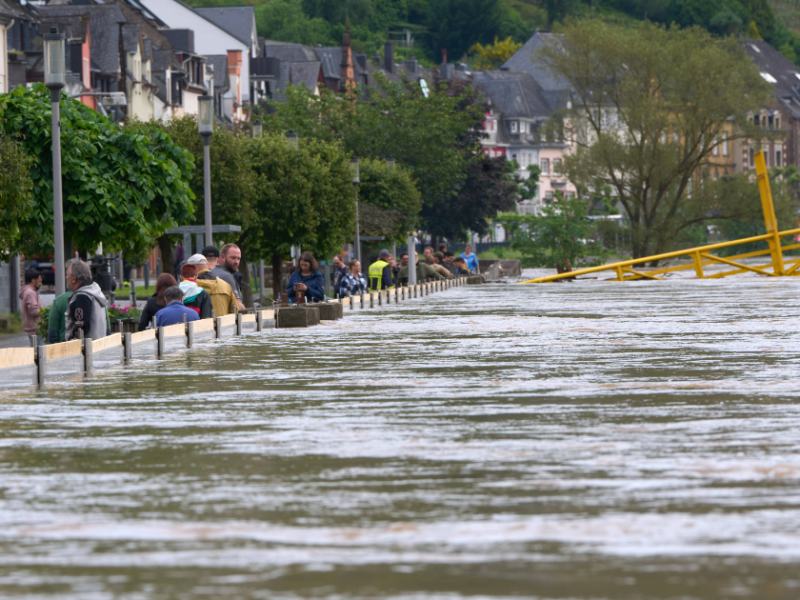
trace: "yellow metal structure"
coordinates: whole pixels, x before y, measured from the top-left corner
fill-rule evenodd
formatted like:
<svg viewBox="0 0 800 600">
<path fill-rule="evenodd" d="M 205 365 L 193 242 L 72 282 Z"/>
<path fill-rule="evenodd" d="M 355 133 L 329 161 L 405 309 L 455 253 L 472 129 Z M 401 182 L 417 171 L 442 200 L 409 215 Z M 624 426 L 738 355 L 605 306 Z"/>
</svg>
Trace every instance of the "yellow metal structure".
<svg viewBox="0 0 800 600">
<path fill-rule="evenodd" d="M 662 280 L 658 275 L 672 272 L 694 269 L 698 278 L 719 278 L 746 272 L 753 272 L 768 276 L 787 276 L 800 275 L 800 257 L 784 262 L 783 251 L 800 248 L 800 244 L 781 246 L 781 238 L 800 234 L 800 229 L 796 229 L 779 232 L 770 187 L 764 154 L 761 150 L 754 158 L 757 178 L 767 233 L 763 235 L 698 247 L 593 267 L 525 281 L 519 283 L 544 283 L 589 274 L 609 271 L 615 274 L 618 281 L 642 279 Z M 711 251 L 758 241 L 766 241 L 770 249 L 751 252 L 723 258 L 711 254 Z M 693 263 L 677 266 L 646 270 L 633 268 L 646 263 L 680 257 L 690 257 Z M 743 264 L 738 260 L 770 254 L 771 263 L 757 266 Z M 727 265 L 734 269 L 706 276 L 703 267 L 716 263 Z"/>
</svg>

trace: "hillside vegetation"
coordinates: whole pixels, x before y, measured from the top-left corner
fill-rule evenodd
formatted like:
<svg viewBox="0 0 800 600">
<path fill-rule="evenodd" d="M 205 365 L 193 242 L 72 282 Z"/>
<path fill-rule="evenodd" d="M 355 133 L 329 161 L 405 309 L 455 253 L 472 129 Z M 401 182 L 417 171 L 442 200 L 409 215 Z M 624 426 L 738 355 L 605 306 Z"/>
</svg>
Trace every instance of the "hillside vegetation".
<svg viewBox="0 0 800 600">
<path fill-rule="evenodd" d="M 623 24 L 645 19 L 667 25 L 674 23 L 682 27 L 699 26 L 718 36 L 737 35 L 764 39 L 797 63 L 800 52 L 800 0 L 185 0 L 193 6 L 214 6 L 238 4 L 255 4 L 259 34 L 273 40 L 325 46 L 340 44 L 348 20 L 355 50 L 370 55 L 380 51 L 385 41 L 391 32 L 411 31 L 415 40 L 411 49 L 400 48 L 401 53 L 412 54 L 430 65 L 440 62 L 443 50 L 447 50 L 449 61 L 463 60 L 475 44 L 491 44 L 495 38 L 525 42 L 535 30 L 548 28 L 568 18 L 598 18 Z"/>
</svg>

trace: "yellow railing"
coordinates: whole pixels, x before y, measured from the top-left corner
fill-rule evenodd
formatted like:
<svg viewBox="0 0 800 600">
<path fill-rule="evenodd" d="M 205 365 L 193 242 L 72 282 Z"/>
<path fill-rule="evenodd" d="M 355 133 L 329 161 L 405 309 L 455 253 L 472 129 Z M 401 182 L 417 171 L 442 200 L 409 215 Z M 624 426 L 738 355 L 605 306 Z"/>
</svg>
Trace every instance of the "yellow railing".
<svg viewBox="0 0 800 600">
<path fill-rule="evenodd" d="M 659 275 L 693 268 L 699 278 L 719 278 L 746 272 L 752 272 L 769 276 L 793 276 L 800 275 L 800 257 L 784 262 L 783 251 L 800 248 L 800 244 L 781 246 L 781 238 L 800 234 L 800 229 L 796 229 L 779 232 L 776 220 L 764 155 L 762 151 L 755 155 L 755 166 L 767 233 L 762 235 L 698 247 L 572 271 L 525 281 L 519 283 L 544 283 L 589 274 L 609 271 L 615 274 L 618 281 L 641 279 L 661 280 Z M 728 257 L 721 257 L 710 254 L 711 251 L 759 241 L 766 241 L 769 245 L 769 249 L 745 253 Z M 636 270 L 633 266 L 679 257 L 690 257 L 693 263 L 683 265 L 645 270 Z M 753 266 L 737 262 L 741 259 L 757 257 L 764 255 L 771 255 L 771 264 Z M 734 269 L 706 276 L 703 267 L 717 263 L 734 267 Z"/>
</svg>

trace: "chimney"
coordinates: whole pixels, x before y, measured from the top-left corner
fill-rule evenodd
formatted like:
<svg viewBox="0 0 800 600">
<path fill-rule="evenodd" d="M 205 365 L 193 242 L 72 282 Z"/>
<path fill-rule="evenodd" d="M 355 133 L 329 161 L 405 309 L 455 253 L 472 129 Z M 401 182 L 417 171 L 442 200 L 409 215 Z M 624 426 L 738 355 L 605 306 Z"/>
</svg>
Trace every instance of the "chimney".
<svg viewBox="0 0 800 600">
<path fill-rule="evenodd" d="M 452 78 L 454 70 L 454 64 L 441 64 L 440 67 L 440 77 L 445 80 L 448 80 Z"/>
<path fill-rule="evenodd" d="M 394 47 L 388 40 L 384 47 L 385 70 L 390 73 L 394 73 Z"/>
<path fill-rule="evenodd" d="M 380 55 L 377 53 L 373 55 L 372 60 L 376 67 L 380 68 L 381 64 Z"/>
</svg>

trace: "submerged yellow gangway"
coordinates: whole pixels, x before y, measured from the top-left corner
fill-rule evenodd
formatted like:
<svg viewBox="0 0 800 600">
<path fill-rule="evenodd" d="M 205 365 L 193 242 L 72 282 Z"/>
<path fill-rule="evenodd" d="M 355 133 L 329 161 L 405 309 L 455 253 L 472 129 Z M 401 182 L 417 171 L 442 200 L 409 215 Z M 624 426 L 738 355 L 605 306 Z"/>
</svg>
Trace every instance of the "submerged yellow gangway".
<svg viewBox="0 0 800 600">
<path fill-rule="evenodd" d="M 662 280 L 658 275 L 670 272 L 693 269 L 699 278 L 719 278 L 746 272 L 753 272 L 769 276 L 789 276 L 800 275 L 800 257 L 784 262 L 783 251 L 800 248 L 800 243 L 781 247 L 781 238 L 800 234 L 800 228 L 779 232 L 776 219 L 764 154 L 761 150 L 755 157 L 755 166 L 767 233 L 763 235 L 703 246 L 594 267 L 524 281 L 519 283 L 542 283 L 594 273 L 609 271 L 615 274 L 618 281 L 645 279 Z M 768 241 L 769 249 L 741 254 L 723 258 L 709 253 L 714 250 L 759 241 Z M 693 259 L 692 264 L 647 270 L 635 270 L 633 266 L 687 255 Z M 736 261 L 769 254 L 771 258 L 771 263 L 756 266 L 746 265 Z M 706 276 L 702 268 L 715 263 L 726 264 L 734 269 Z"/>
</svg>

